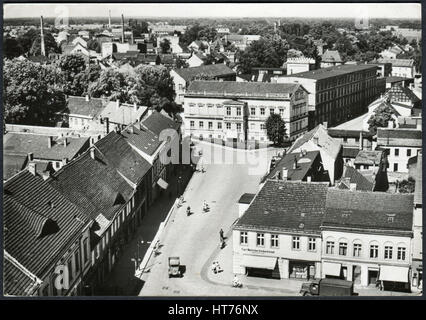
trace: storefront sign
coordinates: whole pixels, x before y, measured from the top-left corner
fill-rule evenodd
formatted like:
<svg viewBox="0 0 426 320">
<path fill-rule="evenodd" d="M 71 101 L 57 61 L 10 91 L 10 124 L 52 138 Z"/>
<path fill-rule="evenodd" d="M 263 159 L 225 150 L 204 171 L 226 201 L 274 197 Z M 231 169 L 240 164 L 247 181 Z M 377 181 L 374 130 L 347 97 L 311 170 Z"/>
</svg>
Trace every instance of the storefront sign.
<svg viewBox="0 0 426 320">
<path fill-rule="evenodd" d="M 273 254 L 277 253 L 275 251 L 267 250 L 255 249 L 245 248 L 241 248 L 242 251 L 253 253 L 266 254 Z"/>
</svg>

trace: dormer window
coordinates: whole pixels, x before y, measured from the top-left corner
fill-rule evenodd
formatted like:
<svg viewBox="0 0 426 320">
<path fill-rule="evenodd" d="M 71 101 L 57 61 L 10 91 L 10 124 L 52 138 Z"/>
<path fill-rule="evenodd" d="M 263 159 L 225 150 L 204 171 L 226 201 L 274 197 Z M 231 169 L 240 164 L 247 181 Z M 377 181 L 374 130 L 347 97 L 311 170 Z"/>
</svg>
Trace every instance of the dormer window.
<svg viewBox="0 0 426 320">
<path fill-rule="evenodd" d="M 394 222 L 395 214 L 388 214 L 387 217 L 387 221 L 390 222 Z"/>
</svg>

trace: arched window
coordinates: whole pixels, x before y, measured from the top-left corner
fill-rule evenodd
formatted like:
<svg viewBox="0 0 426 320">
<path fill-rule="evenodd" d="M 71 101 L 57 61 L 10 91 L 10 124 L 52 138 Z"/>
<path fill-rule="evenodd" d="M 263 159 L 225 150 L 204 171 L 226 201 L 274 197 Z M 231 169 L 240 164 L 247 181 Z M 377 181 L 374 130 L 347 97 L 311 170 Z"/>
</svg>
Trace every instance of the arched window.
<svg viewBox="0 0 426 320">
<path fill-rule="evenodd" d="M 327 237 L 325 243 L 325 250 L 326 254 L 334 254 L 335 250 L 334 252 L 335 245 L 335 241 L 333 237 Z"/>
<path fill-rule="evenodd" d="M 360 257 L 362 254 L 362 241 L 358 239 L 355 239 L 352 244 L 353 248 L 352 256 L 353 255 L 355 257 Z"/>
<path fill-rule="evenodd" d="M 339 255 L 346 256 L 347 254 L 348 244 L 348 240 L 344 238 L 340 238 L 339 241 Z"/>
<path fill-rule="evenodd" d="M 371 241 L 369 244 L 369 257 L 375 259 L 379 258 L 378 257 L 378 253 L 379 243 L 376 241 Z"/>
<path fill-rule="evenodd" d="M 394 244 L 391 242 L 385 242 L 384 247 L 384 259 L 389 260 L 393 259 L 394 255 L 393 256 Z"/>
</svg>

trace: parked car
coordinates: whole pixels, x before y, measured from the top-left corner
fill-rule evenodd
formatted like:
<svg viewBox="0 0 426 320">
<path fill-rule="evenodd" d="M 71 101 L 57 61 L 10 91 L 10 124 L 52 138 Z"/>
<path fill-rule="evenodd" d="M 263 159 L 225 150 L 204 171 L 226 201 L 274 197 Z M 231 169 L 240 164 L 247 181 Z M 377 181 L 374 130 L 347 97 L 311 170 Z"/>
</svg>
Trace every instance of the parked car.
<svg viewBox="0 0 426 320">
<path fill-rule="evenodd" d="M 180 258 L 178 257 L 170 257 L 168 258 L 169 264 L 168 273 L 169 277 L 180 277 L 182 276 L 180 268 Z"/>
<path fill-rule="evenodd" d="M 321 279 L 306 283 L 303 283 L 300 292 L 301 295 L 306 296 L 351 296 L 355 295 L 354 292 L 354 288 L 353 281 L 342 280 L 340 279 L 324 278 L 326 279 Z"/>
</svg>

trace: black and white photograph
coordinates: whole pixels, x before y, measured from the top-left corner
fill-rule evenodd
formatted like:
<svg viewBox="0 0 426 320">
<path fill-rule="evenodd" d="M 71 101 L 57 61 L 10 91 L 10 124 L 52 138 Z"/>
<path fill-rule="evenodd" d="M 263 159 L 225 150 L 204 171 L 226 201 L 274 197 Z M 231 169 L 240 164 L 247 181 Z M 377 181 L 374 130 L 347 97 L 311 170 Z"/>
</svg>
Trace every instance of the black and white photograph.
<svg viewBox="0 0 426 320">
<path fill-rule="evenodd" d="M 296 298 L 301 300 L 335 298 L 418 298 L 423 295 L 422 214 L 422 3 L 300 3 L 143 3 L 83 2 L 53 3 L 3 3 L 3 147 L 2 262 L 2 296 L 8 299 L 53 297 L 67 299 L 82 297 L 115 298 L 253 297 Z M 256 305 L 241 305 L 240 312 L 256 313 Z M 177 305 L 168 314 L 190 312 Z"/>
</svg>

